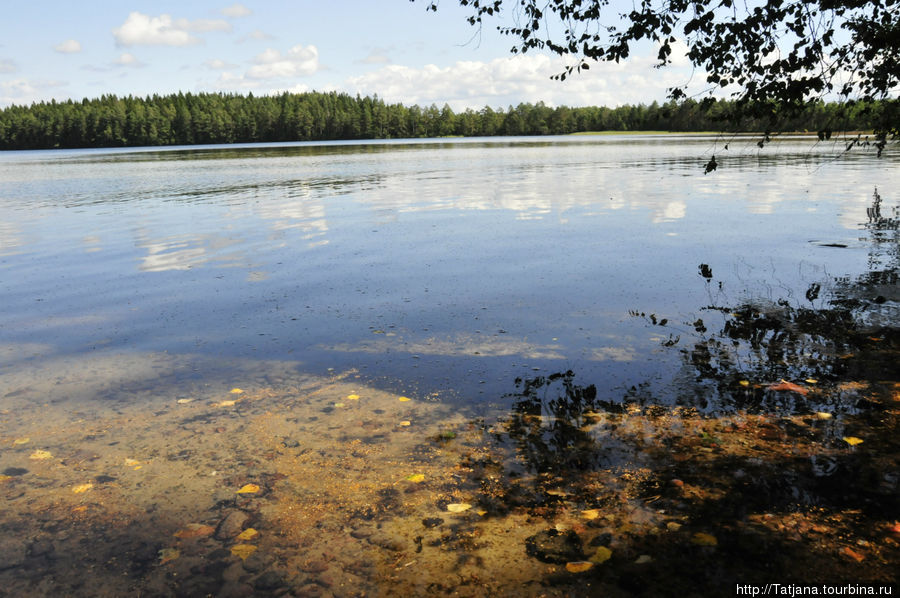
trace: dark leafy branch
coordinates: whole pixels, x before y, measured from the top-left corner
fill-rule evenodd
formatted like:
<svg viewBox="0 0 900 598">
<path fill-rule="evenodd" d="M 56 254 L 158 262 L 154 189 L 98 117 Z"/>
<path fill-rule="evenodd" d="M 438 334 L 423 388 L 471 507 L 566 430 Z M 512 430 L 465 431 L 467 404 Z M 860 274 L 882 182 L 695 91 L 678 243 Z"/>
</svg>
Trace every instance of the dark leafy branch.
<svg viewBox="0 0 900 598">
<path fill-rule="evenodd" d="M 480 28 L 490 18 L 499 18 L 498 32 L 515 40 L 511 52 L 545 51 L 572 58 L 572 64 L 554 78 L 562 80 L 598 61 L 620 61 L 629 57 L 637 44 L 649 41 L 658 45 L 658 67 L 672 65 L 676 44 L 684 42 L 689 60 L 710 85 L 709 91 L 726 90 L 734 100 L 732 118 L 739 119 L 751 113 L 756 118 L 770 117 L 774 131 L 779 117 L 802 112 L 808 101 L 830 97 L 842 103 L 888 100 L 888 108 L 874 127 L 879 154 L 889 139 L 900 138 L 900 112 L 896 95 L 900 86 L 900 0 L 823 0 L 805 1 L 767 0 L 752 4 L 730 0 L 642 0 L 634 2 L 630 11 L 608 0 L 459 0 L 459 4 L 470 9 L 469 23 Z M 668 90 L 673 100 L 686 98 L 687 83 Z M 427 8 L 437 10 L 438 0 L 431 0 Z"/>
</svg>

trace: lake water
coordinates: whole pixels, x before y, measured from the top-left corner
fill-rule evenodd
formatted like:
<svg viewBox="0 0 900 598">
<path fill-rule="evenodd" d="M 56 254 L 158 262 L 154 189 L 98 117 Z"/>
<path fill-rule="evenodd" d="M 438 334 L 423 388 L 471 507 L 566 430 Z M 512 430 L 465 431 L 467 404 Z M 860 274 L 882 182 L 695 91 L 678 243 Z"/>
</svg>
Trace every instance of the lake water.
<svg viewBox="0 0 900 598">
<path fill-rule="evenodd" d="M 671 373 L 671 355 L 659 353 L 659 336 L 680 335 L 706 305 L 756 296 L 799 298 L 812 282 L 865 272 L 868 248 L 858 239 L 874 189 L 900 188 L 896 154 L 877 160 L 865 152 L 835 155 L 836 147 L 799 139 L 758 150 L 750 141 L 733 141 L 727 151 L 715 137 L 570 137 L 489 140 L 7 153 L 0 157 L 0 295 L 3 305 L 0 338 L 6 368 L 63 356 L 155 353 L 232 360 L 290 360 L 309 373 L 358 368 L 373 385 L 470 404 L 494 400 L 519 376 L 572 369 L 608 393 Z M 629 316 L 630 309 L 668 319 L 665 331 Z M 718 149 L 720 171 L 703 176 L 702 165 Z M 715 276 L 712 291 L 697 269 L 707 263 Z"/>
<path fill-rule="evenodd" d="M 640 394 L 669 409 L 705 392 L 689 365 L 706 330 L 717 331 L 737 304 L 814 310 L 861 292 L 878 307 L 866 312 L 872 326 L 897 326 L 896 279 L 859 286 L 895 249 L 866 229 L 876 187 L 886 214 L 900 201 L 900 152 L 890 147 L 884 154 L 787 137 L 758 150 L 753 140 L 700 136 L 586 136 L 18 152 L 0 153 L 0 377 L 5 508 L 0 523 L 11 534 L 36 534 L 43 543 L 6 546 L 6 584 L 35 593 L 123 592 L 114 575 L 94 586 L 64 586 L 65 571 L 85 566 L 85 556 L 55 557 L 101 524 L 113 529 L 110 503 L 133 505 L 115 516 L 138 528 L 104 540 L 108 554 L 129 554 L 132 590 L 175 591 L 163 568 L 219 562 L 179 592 L 270 591 L 293 584 L 295 594 L 338 593 L 332 579 L 354 568 L 352 587 L 415 592 L 420 583 L 397 569 L 388 576 L 377 558 L 318 556 L 308 580 L 282 574 L 290 560 L 272 543 L 272 559 L 254 569 L 218 545 L 189 544 L 226 537 L 194 527 L 173 544 L 152 535 L 207 523 L 220 530 L 236 488 L 260 480 L 270 503 L 230 504 L 264 529 L 264 520 L 301 545 L 309 533 L 280 496 L 282 478 L 318 497 L 320 531 L 396 554 L 389 540 L 372 541 L 372 530 L 339 535 L 365 508 L 339 490 L 355 478 L 360 497 L 378 496 L 386 513 L 385 487 L 431 464 L 428 476 L 446 476 L 439 504 L 465 499 L 448 466 L 470 457 L 476 440 L 459 453 L 441 444 L 423 457 L 422 439 L 461 437 L 474 421 L 497 421 L 522 394 L 522 381 L 567 371 L 611 405 Z M 378 463 L 335 478 L 336 461 L 297 464 L 296 446 L 316 447 L 323 459 L 333 458 L 355 433 L 347 426 L 376 430 L 364 446 L 404 432 L 381 450 Z M 826 373 L 788 364 L 787 369 L 755 369 L 761 385 Z M 729 368 L 734 377 L 751 377 L 752 346 Z M 706 398 L 688 403 L 714 414 L 735 409 Z M 351 519 L 339 523 L 321 502 L 344 503 Z M 36 529 L 18 520 L 23 512 L 48 513 Z M 436 556 L 431 581 L 448 587 Z M 263 577 L 272 560 L 281 566 L 279 581 Z M 720 169 L 704 176 L 702 167 L 714 152 Z M 622 447 L 615 463 L 640 460 Z M 830 404 L 833 412 L 853 412 L 856 405 Z M 169 468 L 141 479 L 154 465 Z M 423 501 L 412 520 L 427 515 Z M 469 546 L 456 536 L 453 551 Z"/>
</svg>

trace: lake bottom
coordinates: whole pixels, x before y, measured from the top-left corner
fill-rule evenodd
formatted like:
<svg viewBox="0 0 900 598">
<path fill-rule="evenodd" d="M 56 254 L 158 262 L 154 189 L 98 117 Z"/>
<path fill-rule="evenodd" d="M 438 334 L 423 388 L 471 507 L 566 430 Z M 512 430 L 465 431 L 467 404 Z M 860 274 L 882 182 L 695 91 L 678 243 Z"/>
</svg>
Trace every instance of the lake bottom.
<svg viewBox="0 0 900 598">
<path fill-rule="evenodd" d="M 15 596 L 364 596 L 443 595 L 471 596 L 720 595 L 743 583 L 889 584 L 900 561 L 896 469 L 900 381 L 804 383 L 820 402 L 834 396 L 864 407 L 832 417 L 822 412 L 777 413 L 746 409 L 711 417 L 691 407 L 657 405 L 637 399 L 605 404 L 570 371 L 511 384 L 507 410 L 473 418 L 430 396 L 403 397 L 365 385 L 356 370 L 312 377 L 294 363 L 228 363 L 195 356 L 99 354 L 20 368 L 9 378 L 2 416 L 0 587 Z M 748 382 L 748 392 L 800 396 L 796 389 Z M 878 346 L 895 353 L 897 339 L 887 338 Z"/>
</svg>

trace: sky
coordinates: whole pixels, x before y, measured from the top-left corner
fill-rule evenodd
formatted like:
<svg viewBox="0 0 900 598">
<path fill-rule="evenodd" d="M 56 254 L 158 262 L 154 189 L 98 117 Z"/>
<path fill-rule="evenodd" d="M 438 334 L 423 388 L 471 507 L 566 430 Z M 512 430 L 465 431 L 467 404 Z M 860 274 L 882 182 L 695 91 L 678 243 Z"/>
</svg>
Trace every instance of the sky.
<svg viewBox="0 0 900 598">
<path fill-rule="evenodd" d="M 8 2 L 0 22 L 0 109 L 13 104 L 26 105 L 36 101 L 93 98 L 106 94 L 141 96 L 182 92 L 212 92 L 274 94 L 283 92 L 334 91 L 378 96 L 390 103 L 449 106 L 454 110 L 492 108 L 542 101 L 551 106 L 614 106 L 666 100 L 666 88 L 689 81 L 702 82 L 703 77 L 691 72 L 684 57 L 677 57 L 674 68 L 654 69 L 656 48 L 646 45 L 621 64 L 599 64 L 562 82 L 549 79 L 568 64 L 557 56 L 535 52 L 515 56 L 509 53 L 514 41 L 496 32 L 498 21 L 486 23 L 480 34 L 465 21 L 469 13 L 454 0 L 442 0 L 436 13 L 426 10 L 427 0 L 313 0 L 275 1 L 192 0 L 188 2 L 125 0 L 72 1 L 40 0 L 32 2 Z"/>
</svg>

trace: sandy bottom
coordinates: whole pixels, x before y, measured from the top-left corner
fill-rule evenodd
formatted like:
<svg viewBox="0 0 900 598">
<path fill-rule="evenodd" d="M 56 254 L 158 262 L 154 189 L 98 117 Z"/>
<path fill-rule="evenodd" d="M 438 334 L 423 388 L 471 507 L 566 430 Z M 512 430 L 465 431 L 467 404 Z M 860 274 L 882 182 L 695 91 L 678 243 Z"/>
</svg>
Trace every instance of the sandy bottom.
<svg viewBox="0 0 900 598">
<path fill-rule="evenodd" d="M 510 412 L 483 418 L 465 416 L 433 396 L 402 397 L 364 386 L 353 371 L 322 378 L 304 375 L 294 363 L 227 364 L 167 355 L 105 356 L 67 360 L 42 357 L 38 346 L 33 363 L 3 370 L 0 417 L 0 596 L 526 596 L 733 595 L 736 583 L 888 584 L 900 568 L 897 498 L 900 481 L 897 420 L 900 392 L 893 381 L 877 392 L 865 385 L 840 389 L 866 396 L 878 409 L 851 417 L 736 415 L 711 420 L 688 411 L 627 404 L 619 413 L 578 412 L 565 422 L 547 415 Z"/>
</svg>

